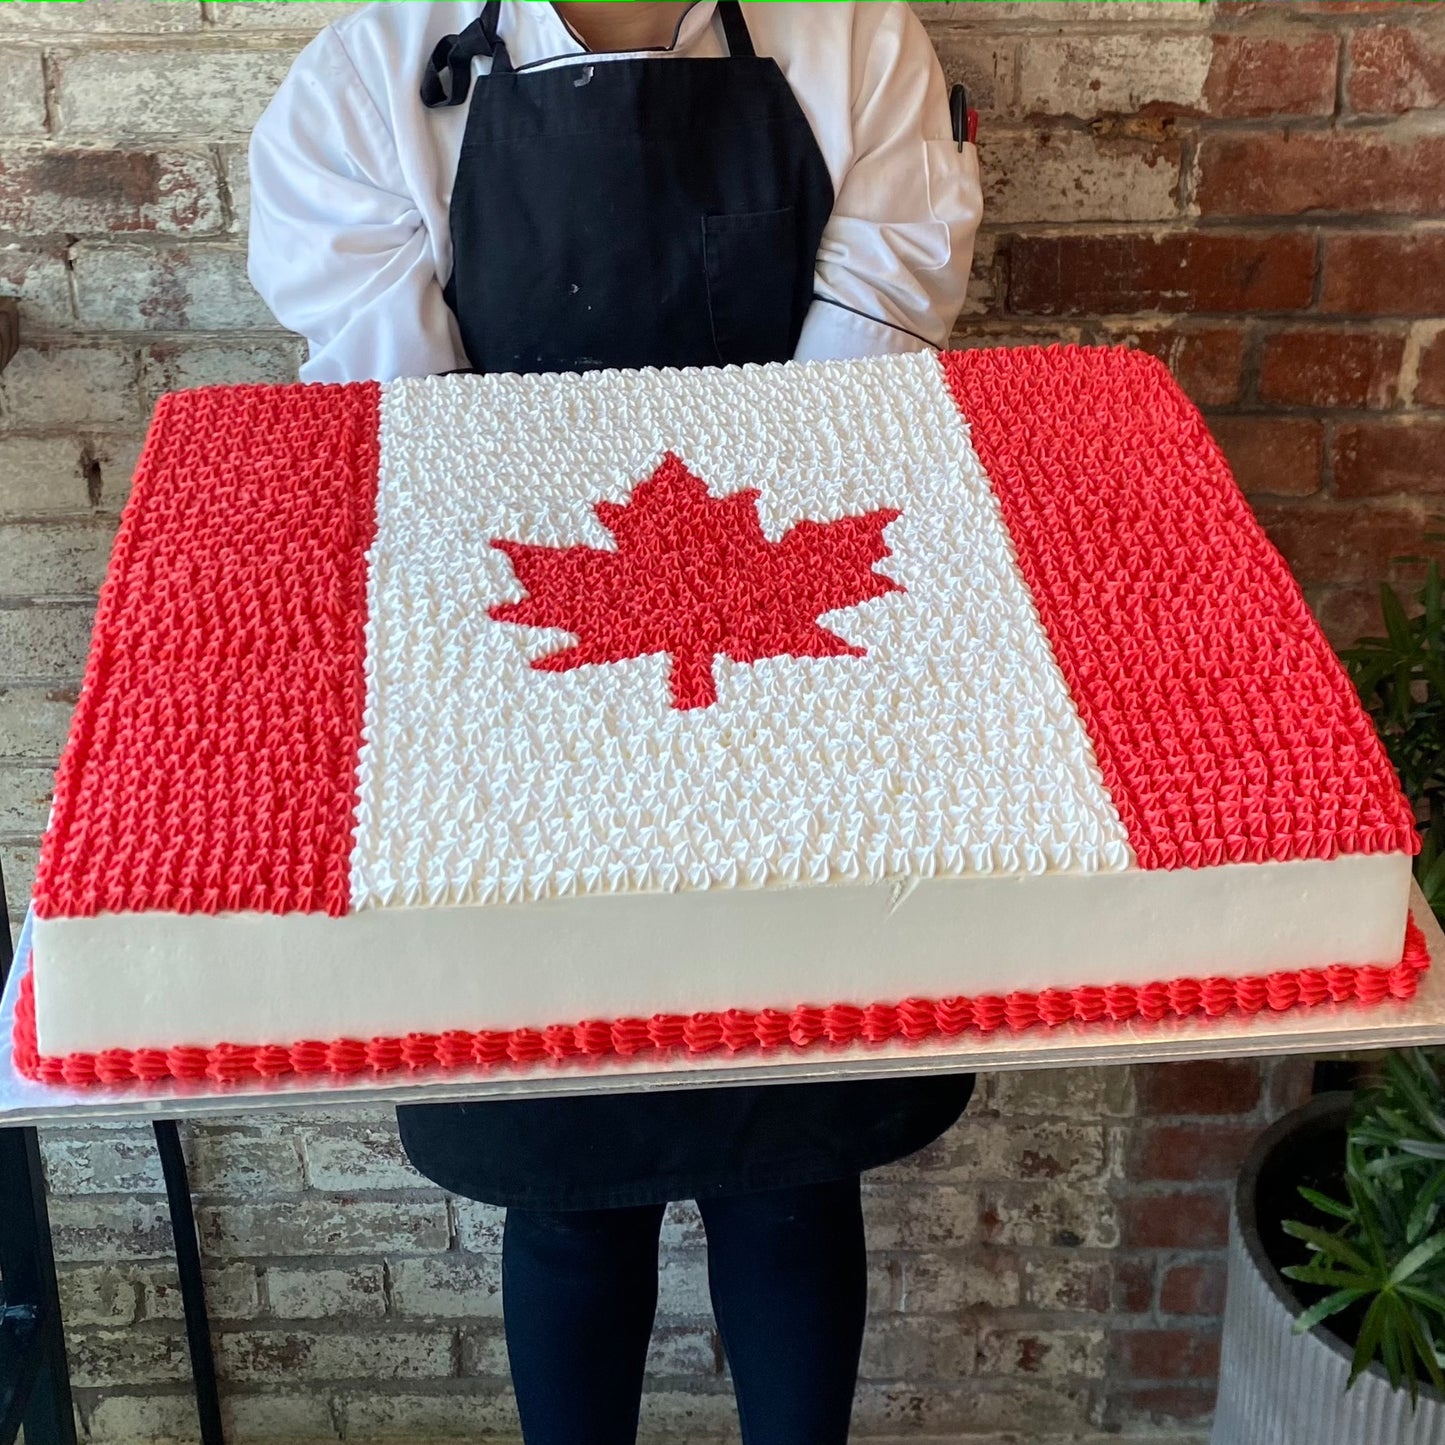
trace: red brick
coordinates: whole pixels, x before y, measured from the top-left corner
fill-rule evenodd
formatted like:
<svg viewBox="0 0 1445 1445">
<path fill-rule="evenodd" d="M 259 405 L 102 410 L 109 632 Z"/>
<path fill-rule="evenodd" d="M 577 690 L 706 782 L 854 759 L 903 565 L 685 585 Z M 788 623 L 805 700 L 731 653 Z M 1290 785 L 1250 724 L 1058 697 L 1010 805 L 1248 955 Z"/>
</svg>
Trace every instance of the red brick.
<svg viewBox="0 0 1445 1445">
<path fill-rule="evenodd" d="M 1389 214 L 1424 215 L 1445 212 L 1445 134 L 1416 135 L 1389 130 L 1331 130 L 1326 131 L 1264 132 L 1207 136 L 1200 144 L 1197 201 L 1205 216 L 1294 216 L 1323 211 L 1359 215 Z"/>
<path fill-rule="evenodd" d="M 1219 1340 L 1217 1331 L 1209 1328 L 1120 1331 L 1113 1336 L 1113 1344 L 1119 1363 L 1127 1374 L 1138 1380 L 1199 1380 L 1217 1375 L 1219 1360 Z"/>
<path fill-rule="evenodd" d="M 1106 1407 L 1106 1423 L 1116 1425 L 1137 1422 L 1183 1424 L 1206 1423 L 1212 1415 L 1216 1401 L 1216 1386 L 1212 1383 L 1198 1386 L 1161 1386 L 1111 1391 Z"/>
<path fill-rule="evenodd" d="M 1032 1308 L 1054 1311 L 1105 1313 L 1111 1310 L 1111 1284 L 1114 1271 L 1106 1260 L 1081 1260 L 1051 1250 L 1026 1262 L 1024 1268 L 1027 1304 Z"/>
<path fill-rule="evenodd" d="M 1165 362 L 1186 394 L 1199 406 L 1231 405 L 1240 399 L 1246 338 L 1240 329 L 1224 328 L 1185 331 L 1131 328 L 1106 332 L 1105 339 L 1132 344 Z"/>
<path fill-rule="evenodd" d="M 1140 1124 L 1130 1142 L 1127 1176 L 1130 1180 L 1196 1182 L 1233 1179 L 1259 1133 L 1259 1128 L 1246 1125 Z"/>
<path fill-rule="evenodd" d="M 1128 1314 L 1144 1314 L 1150 1311 L 1153 1305 L 1155 1277 L 1155 1264 L 1150 1256 L 1130 1258 L 1118 1258 L 1115 1264 L 1113 1285 L 1111 1296 L 1115 1311 Z"/>
<path fill-rule="evenodd" d="M 1227 34 L 1214 36 L 1214 49 L 1205 89 L 1206 104 L 1211 114 L 1230 117 L 1245 117 L 1296 114 L 1330 115 L 1334 110 L 1340 40 L 1333 34 L 1317 33 L 1300 38 L 1270 35 Z"/>
<path fill-rule="evenodd" d="M 1241 488 L 1247 493 L 1302 496 L 1316 492 L 1320 488 L 1323 453 L 1323 423 L 1310 417 L 1252 416 L 1216 416 L 1209 419 L 1210 429 L 1223 451 Z"/>
<path fill-rule="evenodd" d="M 1441 330 L 1423 348 L 1418 365 L 1413 400 L 1420 405 L 1445 406 L 1445 330 Z"/>
<path fill-rule="evenodd" d="M 1329 583 L 1369 583 L 1394 573 L 1396 560 L 1405 555 L 1439 554 L 1441 549 L 1423 541 L 1429 523 L 1423 509 L 1404 506 L 1315 506 L 1293 507 L 1256 507 L 1256 514 L 1302 584 Z"/>
<path fill-rule="evenodd" d="M 1241 19 L 1266 17 L 1276 19 L 1284 15 L 1337 17 L 1342 16 L 1388 17 L 1400 14 L 1418 14 L 1423 4 L 1432 0 L 1217 0 L 1216 12 L 1219 18 Z"/>
<path fill-rule="evenodd" d="M 1337 650 L 1352 646 L 1363 636 L 1382 636 L 1384 629 L 1378 588 L 1329 588 L 1312 601 L 1312 610 L 1332 646 Z"/>
<path fill-rule="evenodd" d="M 1380 26 L 1359 29 L 1350 37 L 1345 102 L 1352 110 L 1369 113 L 1399 113 L 1410 110 L 1438 107 L 1445 103 L 1445 31 L 1438 27 Z"/>
<path fill-rule="evenodd" d="M 1398 396 L 1400 367 L 1404 356 L 1404 336 L 1368 331 L 1342 331 L 1311 328 L 1276 332 L 1266 338 L 1262 354 L 1259 384 L 1260 397 L 1266 402 L 1299 406 L 1384 408 L 1393 404 Z"/>
<path fill-rule="evenodd" d="M 1055 315 L 1101 315 L 1155 311 L 1179 313 L 1296 310 L 1309 305 L 1313 291 L 1315 248 L 1313 237 L 1298 233 L 1246 234 L 1183 232 L 1144 234 L 1134 232 L 1097 235 L 1015 236 L 1010 253 L 1009 303 L 1015 312 Z"/>
<path fill-rule="evenodd" d="M 1267 1102 L 1266 1109 L 1267 1117 L 1272 1120 L 1303 1105 L 1313 1094 L 1314 1060 L 1305 1054 L 1278 1057 L 1265 1065 Z"/>
<path fill-rule="evenodd" d="M 1122 1203 L 1122 1237 L 1128 1247 L 1197 1250 L 1223 1246 L 1228 1236 L 1228 1206 L 1223 1192 L 1176 1191 L 1171 1193 L 1133 1196 Z"/>
<path fill-rule="evenodd" d="M 1161 1282 L 1160 1309 L 1163 1314 L 1215 1316 L 1222 1313 L 1225 1298 L 1226 1274 L 1223 1264 L 1216 1262 L 1208 1264 L 1181 1264 L 1166 1269 Z"/>
<path fill-rule="evenodd" d="M 950 339 L 950 346 L 962 349 L 1012 348 L 1056 344 L 1079 344 L 1083 339 L 1081 328 L 1053 323 L 1035 323 L 1033 329 L 1028 329 L 1025 323 L 1013 320 L 1004 323 L 967 318 L 956 327 Z"/>
<path fill-rule="evenodd" d="M 1376 316 L 1419 316 L 1445 313 L 1445 230 L 1387 233 L 1369 232 L 1326 235 L 1324 243 L 1320 308 L 1327 313 Z"/>
<path fill-rule="evenodd" d="M 1169 363 L 1182 388 L 1198 405 L 1227 405 L 1237 401 L 1241 391 L 1246 339 L 1242 330 L 1221 330 L 1189 332 L 1181 336 L 1176 350 Z"/>
<path fill-rule="evenodd" d="M 1366 496 L 1408 493 L 1439 495 L 1445 492 L 1445 419 L 1400 417 L 1337 426 L 1333 442 L 1333 465 L 1336 491 L 1342 496 Z"/>
<path fill-rule="evenodd" d="M 1255 1061 L 1246 1059 L 1148 1065 L 1136 1069 L 1136 1092 L 1140 1114 L 1199 1116 L 1235 1115 L 1253 1112 L 1260 1101 L 1261 1085 L 1260 1067 Z"/>
<path fill-rule="evenodd" d="M 217 176 L 209 156 L 181 151 L 149 152 L 100 149 L 30 150 L 0 151 L 0 229 L 32 234 L 72 233 L 77 234 L 144 233 L 197 235 L 220 230 L 224 221 Z"/>
</svg>

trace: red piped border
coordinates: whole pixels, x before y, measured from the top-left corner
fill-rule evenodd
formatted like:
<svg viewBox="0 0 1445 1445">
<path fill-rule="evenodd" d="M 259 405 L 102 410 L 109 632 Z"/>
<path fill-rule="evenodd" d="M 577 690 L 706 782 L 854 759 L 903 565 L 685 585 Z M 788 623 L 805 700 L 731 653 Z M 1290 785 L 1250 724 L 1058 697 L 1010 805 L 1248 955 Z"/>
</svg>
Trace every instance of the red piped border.
<svg viewBox="0 0 1445 1445">
<path fill-rule="evenodd" d="M 227 1044 L 44 1057 L 37 1050 L 32 975 L 27 971 L 20 988 L 15 1031 L 15 1060 L 21 1075 L 44 1083 L 83 1086 L 167 1079 L 252 1082 L 292 1075 L 379 1075 L 433 1068 L 453 1069 L 601 1058 L 680 1049 L 692 1054 L 881 1043 L 900 1037 L 913 1042 L 974 1032 L 1018 1031 L 1035 1026 L 1245 1014 L 1332 1002 L 1366 1004 L 1412 998 L 1430 962 L 1424 933 L 1409 919 L 1401 962 L 1394 966 L 1342 965 L 1237 978 L 1179 979 L 1140 986 L 1120 985 L 872 1004 L 676 1015 L 552 1026 L 543 1030 L 483 1031 L 267 1046 Z"/>
</svg>

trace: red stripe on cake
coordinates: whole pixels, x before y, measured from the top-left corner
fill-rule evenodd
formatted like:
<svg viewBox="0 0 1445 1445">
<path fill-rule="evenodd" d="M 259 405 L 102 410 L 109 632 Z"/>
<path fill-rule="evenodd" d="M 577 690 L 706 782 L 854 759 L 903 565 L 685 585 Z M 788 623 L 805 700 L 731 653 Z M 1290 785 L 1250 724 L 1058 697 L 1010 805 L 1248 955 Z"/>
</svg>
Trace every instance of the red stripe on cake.
<svg viewBox="0 0 1445 1445">
<path fill-rule="evenodd" d="M 1282 559 L 1256 521 L 1198 413 L 1156 358 L 1109 347 L 948 352 L 942 368 L 1000 503 L 1026 581 L 1141 867 L 1167 868 L 1418 851 L 1414 819 L 1365 712 Z"/>
<path fill-rule="evenodd" d="M 83 687 L 57 777 L 52 819 L 42 848 L 34 903 L 41 918 L 87 916 L 103 912 L 346 912 L 365 684 L 366 552 L 374 533 L 380 387 L 371 385 L 212 388 L 167 396 L 158 407 L 119 530 L 101 595 Z"/>
<path fill-rule="evenodd" d="M 22 979 L 16 1018 L 15 1061 L 21 1075 L 52 1085 L 113 1085 L 170 1078 L 254 1083 L 289 1075 L 377 1075 L 424 1069 L 448 1070 L 609 1057 L 672 1050 L 695 1054 L 883 1043 L 895 1039 L 914 1041 L 1068 1024 L 1102 1024 L 1276 1011 L 1325 1003 L 1371 1004 L 1412 998 L 1430 961 L 1424 933 L 1409 919 L 1401 961 L 1393 966 L 1339 965 L 1236 978 L 1174 979 L 1140 986 L 1118 985 L 857 1005 L 802 1006 L 789 1010 L 741 1010 L 581 1023 L 507 1031 L 468 1031 L 257 1046 L 229 1044 L 45 1056 L 37 1052 L 31 972 Z"/>
</svg>

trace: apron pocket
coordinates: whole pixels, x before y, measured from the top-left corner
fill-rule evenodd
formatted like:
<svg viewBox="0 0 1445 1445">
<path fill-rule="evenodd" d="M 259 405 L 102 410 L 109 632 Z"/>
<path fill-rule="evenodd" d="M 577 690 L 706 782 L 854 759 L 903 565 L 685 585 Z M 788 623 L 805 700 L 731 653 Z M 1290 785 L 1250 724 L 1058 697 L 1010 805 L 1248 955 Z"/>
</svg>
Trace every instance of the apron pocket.
<svg viewBox="0 0 1445 1445">
<path fill-rule="evenodd" d="M 710 320 L 718 359 L 722 364 L 787 360 L 791 349 L 796 262 L 795 215 L 792 207 L 772 211 L 703 216 L 703 238 Z"/>
</svg>

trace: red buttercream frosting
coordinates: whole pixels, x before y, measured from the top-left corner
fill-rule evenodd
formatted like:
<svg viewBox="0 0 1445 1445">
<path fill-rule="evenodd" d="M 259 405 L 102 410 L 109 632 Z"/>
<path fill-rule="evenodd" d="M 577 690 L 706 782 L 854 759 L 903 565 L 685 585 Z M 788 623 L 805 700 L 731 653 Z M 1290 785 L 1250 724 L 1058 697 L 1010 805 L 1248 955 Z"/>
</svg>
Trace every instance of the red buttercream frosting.
<svg viewBox="0 0 1445 1445">
<path fill-rule="evenodd" d="M 557 672 L 660 653 L 670 656 L 672 705 L 679 710 L 710 706 L 718 700 L 713 663 L 719 655 L 743 664 L 778 656 L 808 657 L 865 656 L 865 651 L 817 623 L 818 616 L 904 589 L 872 568 L 889 553 L 882 533 L 900 513 L 888 509 L 827 521 L 800 521 L 775 544 L 764 537 L 754 489 L 718 497 L 671 452 L 623 505 L 601 501 L 594 511 L 616 541 L 615 549 L 543 546 L 499 537 L 491 544 L 507 556 L 527 597 L 490 608 L 494 620 L 572 632 L 579 642 L 532 662 L 537 670 Z"/>
<path fill-rule="evenodd" d="M 1003 512 L 1023 573 L 1141 868 L 1175 868 L 1419 851 L 1414 819 L 1372 725 L 1283 560 L 1255 519 L 1201 417 L 1156 358 L 1118 348 L 1062 347 L 1046 351 L 1002 349 L 947 353 L 940 362 Z"/>
<path fill-rule="evenodd" d="M 91 916 L 101 912 L 347 912 L 362 716 L 365 698 L 366 551 L 374 534 L 380 388 L 372 383 L 340 386 L 224 387 L 178 393 L 162 398 L 148 435 L 102 588 L 84 682 L 56 779 L 52 819 L 42 848 L 33 900 L 38 917 Z"/>
</svg>

